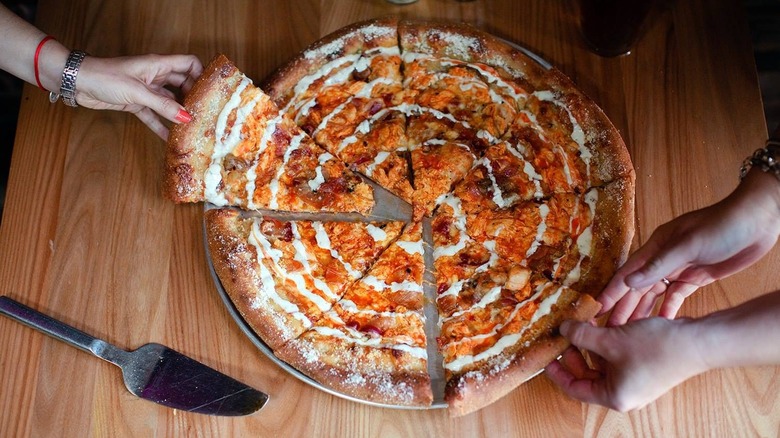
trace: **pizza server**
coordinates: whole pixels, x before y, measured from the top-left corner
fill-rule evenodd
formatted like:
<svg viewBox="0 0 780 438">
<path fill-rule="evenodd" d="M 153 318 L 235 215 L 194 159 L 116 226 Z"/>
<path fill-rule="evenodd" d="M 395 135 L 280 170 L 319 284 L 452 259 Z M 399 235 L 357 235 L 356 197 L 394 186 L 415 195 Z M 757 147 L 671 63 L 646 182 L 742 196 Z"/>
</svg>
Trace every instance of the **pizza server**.
<svg viewBox="0 0 780 438">
<path fill-rule="evenodd" d="M 185 411 L 212 415 L 237 416 L 251 414 L 264 406 L 268 399 L 267 395 L 167 347 L 151 343 L 129 352 L 114 346 L 23 305 L 6 296 L 0 296 L 0 313 L 116 365 L 121 368 L 125 385 L 136 396 L 173 408 Z"/>
</svg>

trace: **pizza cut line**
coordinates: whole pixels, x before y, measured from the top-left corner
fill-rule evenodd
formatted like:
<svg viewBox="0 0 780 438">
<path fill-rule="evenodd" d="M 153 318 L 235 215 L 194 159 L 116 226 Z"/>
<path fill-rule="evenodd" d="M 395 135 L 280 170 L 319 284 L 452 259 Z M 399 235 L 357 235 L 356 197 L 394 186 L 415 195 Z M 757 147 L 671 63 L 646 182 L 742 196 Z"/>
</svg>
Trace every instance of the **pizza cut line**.
<svg viewBox="0 0 780 438">
<path fill-rule="evenodd" d="M 257 87 L 223 55 L 215 57 L 184 102 L 194 121 L 174 127 L 169 141 L 164 180 L 164 195 L 177 202 L 210 202 L 205 219 L 211 261 L 223 287 L 244 320 L 279 358 L 326 387 L 361 400 L 396 406 L 429 406 L 442 397 L 452 415 L 465 415 L 494 402 L 537 373 L 569 345 L 556 331 L 564 319 L 589 320 L 600 308 L 594 298 L 625 258 L 633 236 L 634 172 L 624 142 L 601 110 L 556 69 L 545 67 L 495 37 L 465 25 L 384 19 L 353 24 L 316 42 Z M 345 220 L 341 213 L 369 214 L 375 205 L 373 191 L 361 178 L 367 178 L 413 206 L 414 215 L 408 223 Z M 272 212 L 332 212 L 324 220 L 285 220 Z M 431 376 L 437 367 L 443 371 L 444 394 L 434 394 Z M 422 312 L 426 298 L 435 302 L 435 314 Z M 423 223 L 432 231 L 423 239 Z M 261 209 L 262 215 L 243 212 Z"/>
</svg>

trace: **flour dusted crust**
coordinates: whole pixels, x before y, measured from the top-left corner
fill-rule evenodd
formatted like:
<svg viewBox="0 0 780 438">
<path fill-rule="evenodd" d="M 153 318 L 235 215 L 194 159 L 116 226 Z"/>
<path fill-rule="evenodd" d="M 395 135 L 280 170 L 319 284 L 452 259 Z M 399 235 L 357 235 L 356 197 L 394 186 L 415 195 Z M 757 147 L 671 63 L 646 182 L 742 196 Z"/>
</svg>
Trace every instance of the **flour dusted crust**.
<svg viewBox="0 0 780 438">
<path fill-rule="evenodd" d="M 217 118 L 232 94 L 238 87 L 242 79 L 240 72 L 224 55 L 218 55 L 209 64 L 185 98 L 184 105 L 193 118 L 191 123 L 174 125 L 170 131 L 166 153 L 163 192 L 166 197 L 176 202 L 198 202 L 204 199 L 204 183 L 203 178 L 208 167 L 215 143 L 214 127 L 217 123 Z"/>
<path fill-rule="evenodd" d="M 465 415 L 493 403 L 537 373 L 569 345 L 556 331 L 564 319 L 589 320 L 600 310 L 595 297 L 626 258 L 634 233 L 634 171 L 624 142 L 606 115 L 561 72 L 546 66 L 500 39 L 468 25 L 385 18 L 352 24 L 317 41 L 268 78 L 262 85 L 271 105 L 298 127 L 302 142 L 325 150 L 350 170 L 371 179 L 414 206 L 414 218 L 401 235 L 398 226 L 361 264 L 349 281 L 338 268 L 323 268 L 334 247 L 349 255 L 364 246 L 351 237 L 350 224 L 329 231 L 332 241 L 315 240 L 308 224 L 294 225 L 299 234 L 279 230 L 286 224 L 267 221 L 261 226 L 231 209 L 209 210 L 206 219 L 209 246 L 216 272 L 243 318 L 280 358 L 329 389 L 358 399 L 400 406 L 429 406 L 434 399 L 428 367 L 427 347 L 436 342 L 444 359 L 446 400 L 451 416 Z M 200 125 L 214 124 L 216 111 L 244 80 L 228 60 L 216 58 L 185 102 L 196 122 L 174 127 L 166 163 L 165 195 L 180 202 L 201 200 L 203 196 L 191 183 L 203 173 L 214 147 L 213 133 Z M 438 339 L 426 338 L 422 291 L 423 251 L 419 238 L 422 218 L 431 217 L 433 265 L 435 284 L 426 286 L 431 297 L 436 294 Z M 318 293 L 314 283 L 331 287 L 332 295 Z"/>
</svg>

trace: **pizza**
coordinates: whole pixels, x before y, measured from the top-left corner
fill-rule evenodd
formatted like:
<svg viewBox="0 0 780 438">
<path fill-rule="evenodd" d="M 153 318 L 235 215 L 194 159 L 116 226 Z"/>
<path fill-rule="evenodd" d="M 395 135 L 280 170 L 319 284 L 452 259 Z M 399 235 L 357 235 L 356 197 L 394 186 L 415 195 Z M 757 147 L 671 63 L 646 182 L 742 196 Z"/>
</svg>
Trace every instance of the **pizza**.
<svg viewBox="0 0 780 438">
<path fill-rule="evenodd" d="M 252 210 L 263 209 L 290 211 L 368 212 L 373 204 L 372 189 L 335 157 L 318 146 L 259 89 L 224 56 L 219 56 L 208 65 L 201 78 L 201 84 L 186 97 L 184 103 L 197 122 L 178 126 L 172 130 L 167 149 L 164 192 L 167 197 L 177 202 L 207 201 L 218 206 L 230 205 Z"/>
<path fill-rule="evenodd" d="M 194 121 L 173 127 L 166 156 L 164 195 L 177 202 L 209 202 L 204 218 L 210 258 L 222 286 L 245 322 L 276 356 L 325 387 L 352 398 L 386 405 L 423 407 L 446 403 L 452 415 L 465 415 L 493 403 L 539 372 L 569 345 L 556 330 L 565 319 L 590 320 L 601 308 L 595 298 L 627 255 L 634 233 L 634 171 L 624 143 L 604 113 L 564 75 L 504 41 L 467 25 L 386 18 L 353 24 L 319 40 L 257 86 L 222 54 L 213 59 L 184 102 Z M 412 206 L 413 215 L 402 222 L 372 218 L 377 186 Z"/>
</svg>

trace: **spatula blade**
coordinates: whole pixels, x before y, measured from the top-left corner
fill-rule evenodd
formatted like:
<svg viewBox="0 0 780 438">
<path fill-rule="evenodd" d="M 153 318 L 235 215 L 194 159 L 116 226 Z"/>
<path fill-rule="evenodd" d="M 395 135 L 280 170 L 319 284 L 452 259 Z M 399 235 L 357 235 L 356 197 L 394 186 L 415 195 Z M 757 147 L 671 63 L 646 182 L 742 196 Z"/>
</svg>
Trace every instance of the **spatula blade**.
<svg viewBox="0 0 780 438">
<path fill-rule="evenodd" d="M 128 354 L 130 360 L 121 365 L 128 389 L 139 397 L 173 408 L 186 411 L 212 415 L 231 416 L 248 415 L 262 408 L 268 400 L 267 395 L 174 350 L 158 344 L 148 344 Z"/>
</svg>

